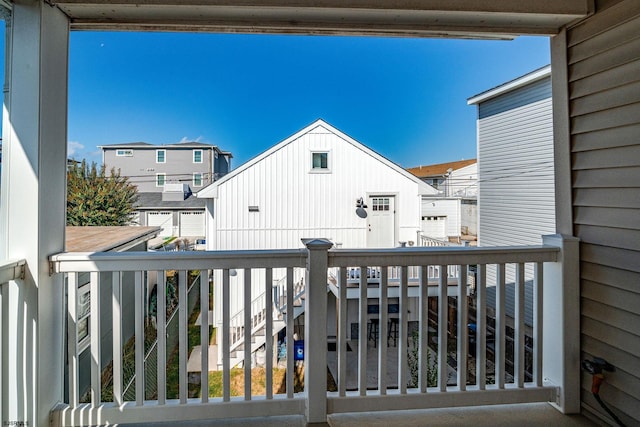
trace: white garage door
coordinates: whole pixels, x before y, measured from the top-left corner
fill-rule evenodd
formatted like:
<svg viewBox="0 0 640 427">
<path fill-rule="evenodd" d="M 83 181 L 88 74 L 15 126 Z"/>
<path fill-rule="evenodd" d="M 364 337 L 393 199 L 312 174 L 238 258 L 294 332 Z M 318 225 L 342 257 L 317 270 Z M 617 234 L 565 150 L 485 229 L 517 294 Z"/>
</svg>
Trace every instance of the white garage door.
<svg viewBox="0 0 640 427">
<path fill-rule="evenodd" d="M 180 236 L 201 237 L 205 236 L 205 212 L 180 212 Z"/>
<path fill-rule="evenodd" d="M 159 235 L 159 236 L 163 237 L 172 236 L 173 226 L 173 216 L 171 212 L 148 212 L 147 217 L 147 226 L 156 226 L 163 227 Z"/>
<path fill-rule="evenodd" d="M 447 236 L 446 231 L 446 224 L 447 216 L 426 216 L 422 218 L 422 231 L 424 235 L 436 239 L 445 240 Z"/>
</svg>

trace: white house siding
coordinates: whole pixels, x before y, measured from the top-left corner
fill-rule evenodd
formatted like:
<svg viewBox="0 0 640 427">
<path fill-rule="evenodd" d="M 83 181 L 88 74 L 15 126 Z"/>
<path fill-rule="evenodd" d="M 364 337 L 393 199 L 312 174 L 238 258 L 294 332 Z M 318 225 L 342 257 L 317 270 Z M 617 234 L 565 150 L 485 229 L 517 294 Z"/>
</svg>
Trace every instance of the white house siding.
<svg viewBox="0 0 640 427">
<path fill-rule="evenodd" d="M 473 163 L 473 164 L 462 167 L 451 172 L 451 173 L 445 182 L 445 186 L 447 186 L 447 194 L 453 197 L 474 198 L 477 196 L 478 180 L 478 167 L 477 163 Z"/>
<path fill-rule="evenodd" d="M 555 233 L 555 199 L 553 157 L 553 132 L 551 87 L 550 76 L 546 77 L 478 104 L 478 162 L 479 180 L 478 209 L 479 213 L 478 246 L 494 246 L 542 244 L 541 235 Z M 514 266 L 508 266 L 506 280 L 515 281 Z M 495 269 L 488 268 L 488 284 L 492 284 L 495 279 Z M 532 266 L 528 266 L 526 273 L 527 278 L 533 278 Z"/>
<path fill-rule="evenodd" d="M 436 238 L 457 237 L 461 236 L 461 220 L 460 216 L 461 210 L 461 203 L 460 199 L 446 198 L 435 198 L 426 196 L 422 198 L 422 208 L 421 212 L 422 222 L 422 230 L 425 235 Z M 446 217 L 446 223 L 445 236 L 440 236 L 430 235 L 429 230 L 425 227 L 428 227 L 427 217 Z"/>
<path fill-rule="evenodd" d="M 421 194 L 436 193 L 434 189 L 400 168 L 391 166 L 390 162 L 372 153 L 365 147 L 320 121 L 288 140 L 285 140 L 269 152 L 235 171 L 212 186 L 217 189 L 217 197 L 211 199 L 206 212 L 214 214 L 207 218 L 207 248 L 212 250 L 274 249 L 303 248 L 302 238 L 327 238 L 342 248 L 361 248 L 367 246 L 368 220 L 356 216 L 356 200 L 360 198 L 369 203 L 368 196 L 385 195 L 395 197 L 395 219 L 394 242 L 415 240 L 420 226 Z M 237 311 L 243 296 L 243 272 L 239 270 L 237 275 L 231 278 L 231 313 Z M 311 173 L 311 154 L 315 151 L 328 151 L 330 173 Z M 261 271 L 252 275 L 252 295 L 256 296 L 264 291 L 264 277 Z M 221 322 L 221 307 L 215 304 L 215 322 Z M 221 301 L 220 288 L 216 287 L 216 302 Z M 256 212 L 249 212 L 249 206 L 258 208 Z M 198 197 L 211 190 L 206 188 Z M 220 284 L 221 277 L 213 277 Z M 366 209 L 371 213 L 372 205 Z M 274 273 L 274 280 L 280 279 Z"/>
<path fill-rule="evenodd" d="M 581 349 L 583 358 L 601 356 L 616 367 L 615 373 L 606 373 L 606 381 L 599 394 L 627 426 L 640 424 L 640 294 L 640 32 L 640 1 L 625 0 L 595 15 L 569 30 L 567 34 L 573 189 L 574 234 L 581 239 Z M 582 402 L 586 410 L 604 413 L 590 393 L 591 377 L 585 373 L 582 378 Z"/>
<path fill-rule="evenodd" d="M 218 198 L 214 200 L 214 234 L 206 238 L 212 241 L 212 249 L 255 249 L 298 248 L 303 247 L 300 239 L 310 237 L 328 238 L 344 247 L 366 247 L 368 221 L 356 216 L 356 200 L 361 197 L 367 202 L 368 195 L 395 195 L 396 217 L 395 242 L 415 239 L 416 231 L 420 229 L 420 189 L 419 184 L 394 170 L 384 163 L 373 157 L 324 128 L 320 126 L 248 168 L 218 186 Z M 329 150 L 331 173 L 310 173 L 310 152 Z M 257 206 L 259 212 L 249 212 L 249 206 Z"/>
</svg>

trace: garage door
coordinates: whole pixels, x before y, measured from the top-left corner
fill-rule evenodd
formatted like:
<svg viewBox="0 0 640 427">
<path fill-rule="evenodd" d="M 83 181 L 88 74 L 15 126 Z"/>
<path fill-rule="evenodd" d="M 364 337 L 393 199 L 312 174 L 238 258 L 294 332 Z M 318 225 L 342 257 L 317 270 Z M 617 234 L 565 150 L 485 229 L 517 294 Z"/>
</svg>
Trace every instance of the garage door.
<svg viewBox="0 0 640 427">
<path fill-rule="evenodd" d="M 201 237 L 205 237 L 205 213 L 201 211 L 202 212 L 180 212 L 180 236 Z"/>
<path fill-rule="evenodd" d="M 163 227 L 159 235 L 159 236 L 164 237 L 171 236 L 173 229 L 173 222 L 172 220 L 173 216 L 171 212 L 148 212 L 147 217 L 147 226 L 156 226 Z"/>
<path fill-rule="evenodd" d="M 422 218 L 422 231 L 424 235 L 436 239 L 445 240 L 447 236 L 446 231 L 446 216 L 426 216 Z"/>
</svg>

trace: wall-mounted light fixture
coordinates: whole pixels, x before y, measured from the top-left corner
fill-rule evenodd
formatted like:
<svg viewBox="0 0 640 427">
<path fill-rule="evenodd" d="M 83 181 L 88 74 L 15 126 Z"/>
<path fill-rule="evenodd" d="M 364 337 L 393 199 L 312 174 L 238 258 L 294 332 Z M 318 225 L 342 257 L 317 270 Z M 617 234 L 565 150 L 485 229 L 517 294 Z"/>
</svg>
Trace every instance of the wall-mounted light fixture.
<svg viewBox="0 0 640 427">
<path fill-rule="evenodd" d="M 361 218 L 366 218 L 367 216 L 367 210 L 366 212 L 367 205 L 364 204 L 364 200 L 361 196 L 360 198 L 356 200 L 356 215 Z"/>
</svg>

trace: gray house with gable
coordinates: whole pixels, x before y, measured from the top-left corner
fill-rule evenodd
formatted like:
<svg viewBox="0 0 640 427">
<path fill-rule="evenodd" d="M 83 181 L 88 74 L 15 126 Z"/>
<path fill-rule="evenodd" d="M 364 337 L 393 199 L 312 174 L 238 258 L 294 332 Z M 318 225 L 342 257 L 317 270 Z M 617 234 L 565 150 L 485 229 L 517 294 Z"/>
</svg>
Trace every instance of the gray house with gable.
<svg viewBox="0 0 640 427">
<path fill-rule="evenodd" d="M 133 143 L 115 144 L 101 146 L 104 163 L 108 169 L 114 168 L 120 171 L 120 175 L 128 177 L 130 182 L 138 187 L 139 197 L 137 207 L 137 215 L 134 221 L 136 225 L 157 226 L 162 227 L 161 237 L 174 236 L 193 238 L 204 237 L 205 229 L 204 201 L 189 196 L 210 184 L 230 171 L 232 154 L 221 150 L 214 145 L 197 142 L 186 142 L 173 144 L 157 145 L 144 142 Z"/>
</svg>

